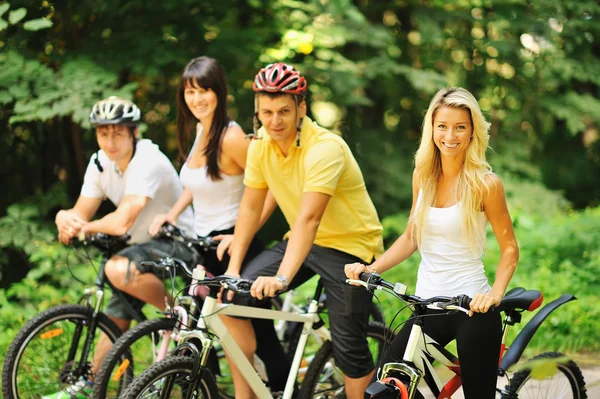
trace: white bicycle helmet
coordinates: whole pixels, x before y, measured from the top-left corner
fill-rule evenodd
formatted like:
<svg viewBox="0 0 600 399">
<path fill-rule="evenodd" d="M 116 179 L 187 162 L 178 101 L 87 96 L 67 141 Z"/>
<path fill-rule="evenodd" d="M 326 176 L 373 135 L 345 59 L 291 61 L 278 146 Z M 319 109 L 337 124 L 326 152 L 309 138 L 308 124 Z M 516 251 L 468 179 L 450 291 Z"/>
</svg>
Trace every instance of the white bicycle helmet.
<svg viewBox="0 0 600 399">
<path fill-rule="evenodd" d="M 90 115 L 90 122 L 92 126 L 101 125 L 118 124 L 136 126 L 140 123 L 141 117 L 141 111 L 134 103 L 128 100 L 114 96 L 112 96 L 98 102 L 94 105 Z"/>
</svg>

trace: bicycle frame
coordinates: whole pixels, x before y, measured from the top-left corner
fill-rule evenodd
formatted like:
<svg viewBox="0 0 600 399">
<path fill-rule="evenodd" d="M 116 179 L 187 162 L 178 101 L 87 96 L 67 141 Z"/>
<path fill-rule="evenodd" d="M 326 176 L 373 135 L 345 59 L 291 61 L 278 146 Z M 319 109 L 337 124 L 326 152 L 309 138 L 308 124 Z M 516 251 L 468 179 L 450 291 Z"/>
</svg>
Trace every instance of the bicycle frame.
<svg viewBox="0 0 600 399">
<path fill-rule="evenodd" d="M 199 339 L 202 344 L 201 361 L 201 366 L 206 366 L 206 360 L 213 343 L 213 338 L 207 333 L 207 329 L 213 331 L 220 341 L 223 348 L 240 370 L 258 398 L 263 399 L 273 398 L 271 394 L 255 370 L 218 316 L 222 315 L 278 320 L 303 323 L 304 327 L 297 347 L 294 356 L 282 399 L 291 399 L 294 389 L 294 385 L 308 337 L 314 323 L 319 320 L 317 313 L 319 303 L 315 300 L 311 300 L 307 313 L 296 313 L 272 310 L 239 305 L 218 303 L 216 299 L 210 296 L 205 299 L 196 331 L 180 331 L 181 342 L 185 343 L 191 339 Z"/>
<path fill-rule="evenodd" d="M 104 254 L 94 286 L 85 289 L 83 294 L 80 299 L 79 303 L 84 303 L 93 309 L 89 322 L 88 332 L 85 337 L 81 354 L 80 360 L 71 373 L 77 376 L 83 375 L 88 363 L 87 360 L 89 356 L 96 332 L 98 316 L 103 303 L 105 286 L 108 285 L 112 290 L 114 295 L 118 296 L 127 310 L 134 318 L 138 323 L 147 319 L 142 312 L 137 312 L 122 293 L 115 289 L 106 276 L 104 272 L 104 268 L 106 263 L 114 253 L 110 251 Z M 82 326 L 78 326 L 75 331 L 73 340 L 66 361 L 70 362 L 74 360 L 81 337 Z M 92 302 L 92 297 L 95 297 L 95 303 Z"/>
<path fill-rule="evenodd" d="M 456 357 L 445 349 L 432 338 L 423 332 L 422 328 L 419 324 L 415 323 L 412 327 L 402 363 L 388 363 L 384 365 L 378 378 L 381 379 L 391 376 L 395 376 L 399 373 L 410 378 L 410 383 L 407 387 L 409 392 L 409 398 L 412 398 L 416 391 L 421 378 L 425 376 L 424 370 L 427 370 L 432 379 L 438 392 L 433 392 L 440 397 L 450 397 L 461 387 L 461 378 L 459 374 L 460 370 Z M 428 356 L 439 362 L 457 374 L 444 385 L 439 377 L 436 373 Z"/>
<path fill-rule="evenodd" d="M 409 393 L 409 398 L 413 397 L 421 378 L 425 377 L 429 387 L 438 398 L 449 398 L 461 387 L 462 383 L 458 358 L 448 351 L 433 339 L 423 332 L 420 323 L 415 323 L 412 327 L 402 363 L 390 363 L 383 365 L 378 380 L 394 375 L 401 374 L 409 377 L 411 386 L 407 386 Z M 563 304 L 575 299 L 572 295 L 565 294 L 542 308 L 530 322 L 524 328 L 508 351 L 506 344 L 510 327 L 521 319 L 514 320 L 510 313 L 505 315 L 500 351 L 498 375 L 504 376 L 509 366 L 517 362 L 525 347 L 539 326 L 550 313 Z M 456 374 L 444 385 L 433 368 L 432 363 L 426 355 L 436 360 Z M 427 377 L 431 378 L 431 384 Z"/>
<path fill-rule="evenodd" d="M 291 290 L 286 292 L 280 311 L 285 312 L 291 312 L 302 313 L 303 309 L 294 302 L 294 298 L 299 294 L 295 291 Z M 323 329 L 319 329 L 317 330 L 311 330 L 310 333 L 311 335 L 320 346 L 324 341 L 331 340 L 331 336 L 329 330 Z M 279 340 L 283 342 L 288 324 L 286 320 L 278 320 L 275 324 L 275 330 Z"/>
</svg>

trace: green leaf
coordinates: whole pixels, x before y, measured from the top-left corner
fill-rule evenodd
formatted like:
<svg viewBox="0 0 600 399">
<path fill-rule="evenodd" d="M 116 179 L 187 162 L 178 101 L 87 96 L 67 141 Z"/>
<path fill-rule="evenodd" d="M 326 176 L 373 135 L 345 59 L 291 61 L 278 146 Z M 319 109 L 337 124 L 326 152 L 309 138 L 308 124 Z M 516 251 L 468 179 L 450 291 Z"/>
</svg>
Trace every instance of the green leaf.
<svg viewBox="0 0 600 399">
<path fill-rule="evenodd" d="M 7 104 L 13 101 L 13 97 L 6 91 L 2 90 L 1 92 L 0 90 L 0 104 L 6 105 Z"/>
<path fill-rule="evenodd" d="M 9 23 L 13 25 L 17 23 L 23 19 L 26 15 L 28 11 L 24 8 L 22 7 L 16 10 L 12 10 L 9 14 Z"/>
<path fill-rule="evenodd" d="M 0 5 L 0 16 L 1 16 L 10 8 L 10 4 L 9 3 L 5 3 Z"/>
<path fill-rule="evenodd" d="M 1 18 L 0 19 L 0 31 L 2 31 L 6 29 L 9 25 L 6 21 Z"/>
<path fill-rule="evenodd" d="M 23 26 L 25 30 L 32 31 L 37 31 L 43 29 L 49 28 L 53 26 L 53 22 L 50 20 L 41 18 L 39 19 L 35 19 L 25 22 Z"/>
</svg>

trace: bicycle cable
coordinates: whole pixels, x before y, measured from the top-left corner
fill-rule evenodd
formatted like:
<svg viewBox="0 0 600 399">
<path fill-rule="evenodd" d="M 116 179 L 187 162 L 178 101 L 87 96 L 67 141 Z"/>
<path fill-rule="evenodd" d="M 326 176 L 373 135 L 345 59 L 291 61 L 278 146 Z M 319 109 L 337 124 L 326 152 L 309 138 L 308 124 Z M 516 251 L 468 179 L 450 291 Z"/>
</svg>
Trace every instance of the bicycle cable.
<svg viewBox="0 0 600 399">
<path fill-rule="evenodd" d="M 70 254 L 73 249 L 78 256 L 80 254 L 79 253 L 73 246 L 69 246 L 67 251 L 66 260 L 66 265 L 69 272 L 75 281 L 76 281 L 83 285 L 87 285 L 88 283 L 83 281 L 76 276 L 73 271 L 69 260 Z M 86 250 L 86 254 L 88 258 L 88 259 L 92 265 L 92 267 L 96 270 L 93 264 L 93 262 Z"/>
<path fill-rule="evenodd" d="M 427 314 L 415 316 L 414 314 L 408 319 L 398 325 L 394 329 L 394 334 L 400 328 L 404 326 L 407 322 L 417 320 L 415 319 L 430 317 L 447 316 L 454 311 L 449 311 L 449 312 L 433 314 Z M 392 358 L 396 362 L 402 362 L 403 360 L 402 358 L 398 358 L 390 351 Z M 425 347 L 427 347 L 427 344 L 424 338 L 425 334 L 424 328 L 422 327 L 421 332 L 423 336 L 423 340 L 425 343 Z M 408 304 L 396 313 L 398 314 L 412 305 Z"/>
</svg>

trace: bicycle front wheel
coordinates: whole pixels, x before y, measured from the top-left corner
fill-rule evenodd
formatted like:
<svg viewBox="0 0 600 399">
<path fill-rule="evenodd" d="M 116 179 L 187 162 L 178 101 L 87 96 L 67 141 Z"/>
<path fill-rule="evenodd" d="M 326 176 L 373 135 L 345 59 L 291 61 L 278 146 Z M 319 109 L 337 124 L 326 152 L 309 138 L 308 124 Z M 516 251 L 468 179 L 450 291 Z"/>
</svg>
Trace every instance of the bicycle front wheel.
<svg viewBox="0 0 600 399">
<path fill-rule="evenodd" d="M 543 379 L 537 379 L 533 377 L 530 369 L 521 370 L 514 375 L 506 389 L 508 393 L 506 397 L 510 398 L 529 399 L 544 399 L 548 398 L 557 399 L 587 399 L 585 383 L 581 370 L 573 360 L 568 360 L 565 362 L 559 362 L 556 364 L 557 370 L 553 375 Z M 557 352 L 548 352 L 535 357 L 530 361 L 540 363 L 546 360 L 551 362 L 554 360 L 565 357 L 565 355 Z"/>
<path fill-rule="evenodd" d="M 119 398 L 134 378 L 139 375 L 156 361 L 160 351 L 174 348 L 174 344 L 169 348 L 160 348 L 167 338 L 163 334 L 170 334 L 178 320 L 174 318 L 163 318 L 144 321 L 125 333 L 115 342 L 103 361 L 94 381 L 94 398 Z"/>
<path fill-rule="evenodd" d="M 344 374 L 336 367 L 333 355 L 333 349 L 331 341 L 326 341 L 319 349 L 310 363 L 301 385 L 300 399 L 319 398 L 325 399 L 344 394 Z M 383 351 L 385 345 L 388 345 L 393 339 L 393 333 L 381 323 L 370 322 L 368 327 L 367 338 L 374 362 L 376 364 Z"/>
<path fill-rule="evenodd" d="M 5 399 L 19 399 L 38 398 L 44 395 L 55 393 L 76 382 L 82 377 L 91 375 L 91 362 L 86 358 L 82 373 L 73 373 L 80 363 L 85 340 L 89 332 L 89 324 L 92 318 L 93 309 L 80 305 L 63 305 L 46 310 L 31 320 L 21 329 L 8 349 L 2 375 L 3 395 Z M 97 326 L 93 342 L 96 343 L 101 331 L 105 333 L 113 343 L 121 333 L 118 327 L 104 313 L 98 313 L 97 318 Z M 92 344 L 88 358 L 92 356 L 96 345 Z"/>
<path fill-rule="evenodd" d="M 208 369 L 201 367 L 200 370 L 201 375 L 196 376 L 191 373 L 194 365 L 194 359 L 190 356 L 173 356 L 153 365 L 132 382 L 122 397 L 122 399 L 153 398 L 183 398 L 206 399 L 214 399 L 218 398 L 218 392 L 214 379 Z"/>
</svg>

